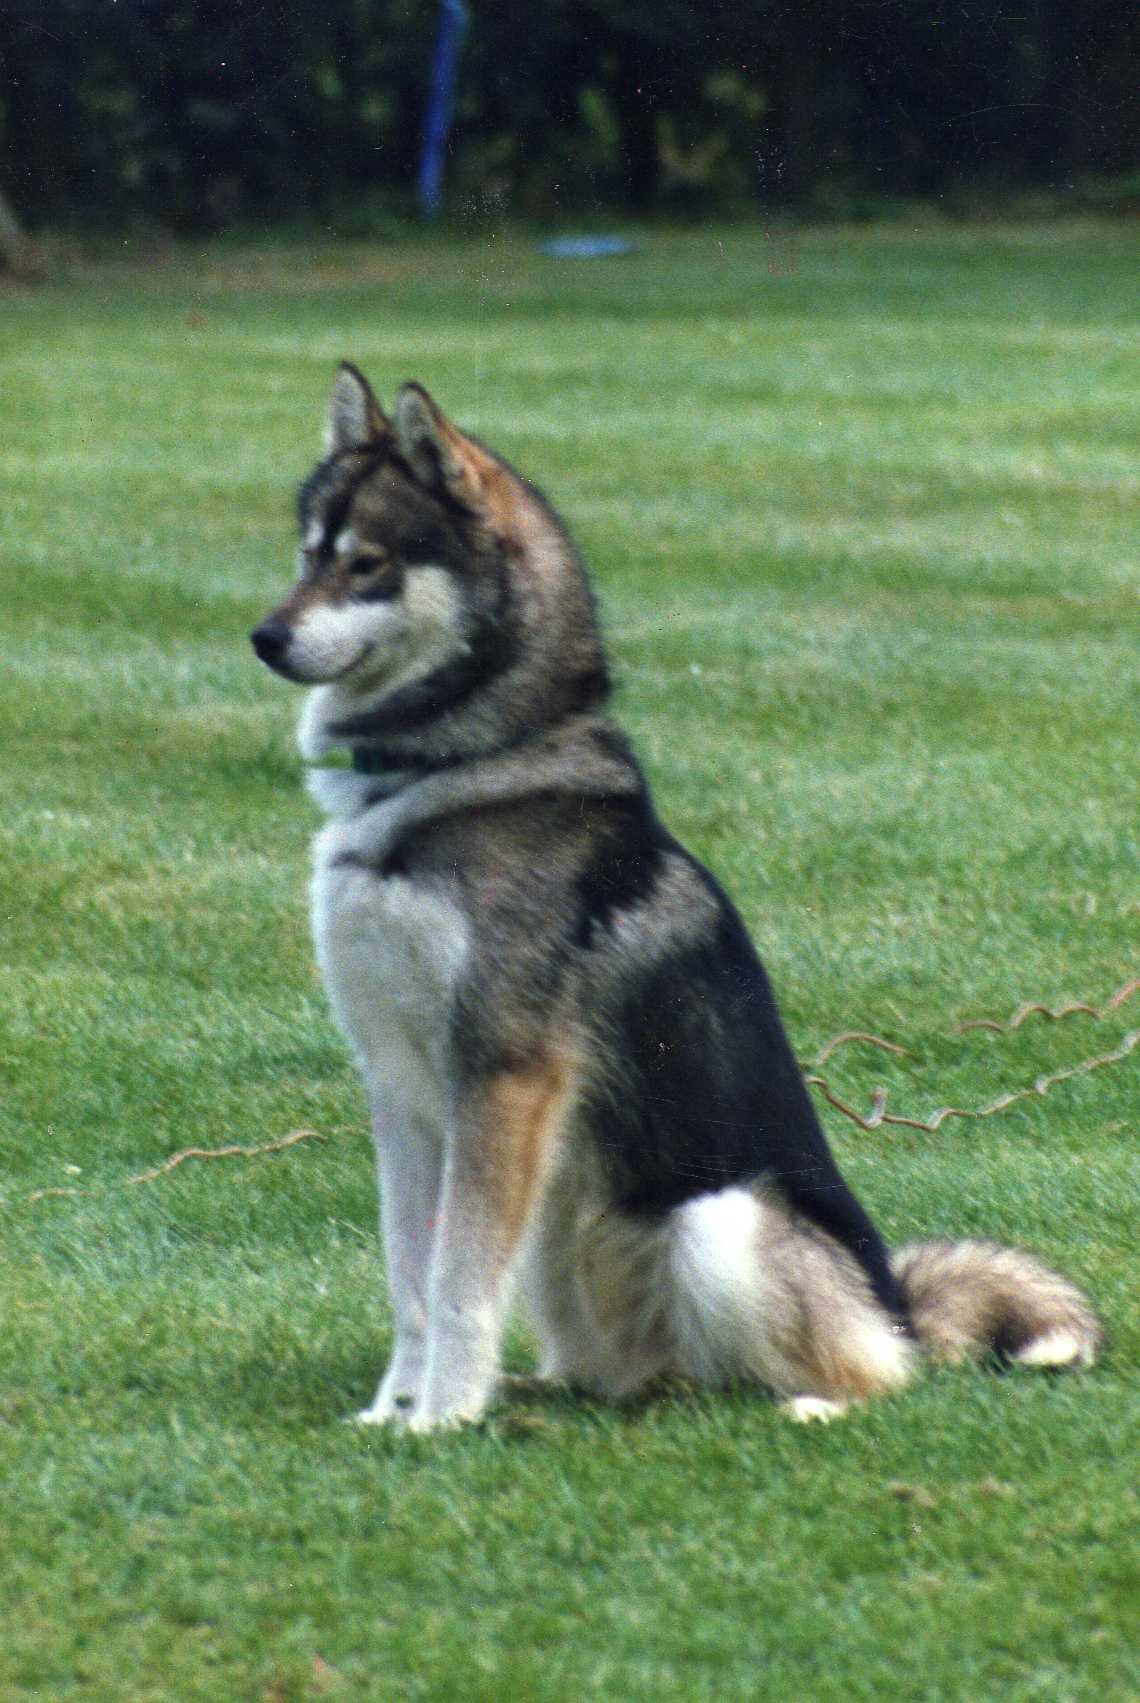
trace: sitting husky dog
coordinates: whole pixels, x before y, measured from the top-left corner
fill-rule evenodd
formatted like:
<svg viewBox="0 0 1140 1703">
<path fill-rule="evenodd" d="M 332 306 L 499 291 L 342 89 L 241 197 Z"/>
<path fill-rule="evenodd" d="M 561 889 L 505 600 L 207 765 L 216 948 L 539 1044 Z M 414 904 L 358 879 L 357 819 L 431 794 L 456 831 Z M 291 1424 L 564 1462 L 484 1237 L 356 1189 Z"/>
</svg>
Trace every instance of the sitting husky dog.
<svg viewBox="0 0 1140 1703">
<path fill-rule="evenodd" d="M 563 524 L 536 488 L 444 417 L 422 387 L 405 385 L 387 419 L 362 374 L 346 363 L 332 390 L 326 456 L 300 491 L 301 577 L 284 603 L 251 634 L 257 656 L 288 680 L 312 686 L 298 732 L 313 795 L 331 819 L 316 840 L 313 909 L 316 948 L 330 997 L 360 1065 L 371 1105 L 395 1328 L 393 1356 L 364 1420 L 426 1431 L 480 1418 L 494 1392 L 508 1304 L 519 1278 L 541 1343 L 541 1375 L 619 1399 L 669 1370 L 707 1385 L 755 1379 L 800 1418 L 831 1417 L 852 1401 L 901 1386 L 922 1348 L 943 1358 L 990 1354 L 1047 1367 L 1090 1365 L 1100 1329 L 1081 1293 L 1030 1256 L 981 1242 L 922 1242 L 891 1255 L 836 1168 L 780 1022 L 768 981 L 738 914 L 711 874 L 661 825 L 637 760 L 604 709 L 610 686 L 589 583 Z"/>
</svg>

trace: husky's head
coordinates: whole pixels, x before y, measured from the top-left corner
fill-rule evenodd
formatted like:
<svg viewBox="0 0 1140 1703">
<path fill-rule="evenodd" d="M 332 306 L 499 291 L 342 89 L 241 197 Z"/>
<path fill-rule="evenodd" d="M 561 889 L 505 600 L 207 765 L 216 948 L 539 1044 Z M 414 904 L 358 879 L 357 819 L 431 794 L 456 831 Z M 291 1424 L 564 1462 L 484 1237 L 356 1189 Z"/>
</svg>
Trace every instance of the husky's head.
<svg viewBox="0 0 1140 1703">
<path fill-rule="evenodd" d="M 363 376 L 347 362 L 340 368 L 330 399 L 325 458 L 299 491 L 300 577 L 288 597 L 250 636 L 258 658 L 289 680 L 319 688 L 302 732 L 310 756 L 338 742 L 381 744 L 412 756 L 423 747 L 453 759 L 605 696 L 605 670 L 586 581 L 565 530 L 540 496 L 505 463 L 454 427 L 419 384 L 402 387 L 389 420 Z"/>
</svg>

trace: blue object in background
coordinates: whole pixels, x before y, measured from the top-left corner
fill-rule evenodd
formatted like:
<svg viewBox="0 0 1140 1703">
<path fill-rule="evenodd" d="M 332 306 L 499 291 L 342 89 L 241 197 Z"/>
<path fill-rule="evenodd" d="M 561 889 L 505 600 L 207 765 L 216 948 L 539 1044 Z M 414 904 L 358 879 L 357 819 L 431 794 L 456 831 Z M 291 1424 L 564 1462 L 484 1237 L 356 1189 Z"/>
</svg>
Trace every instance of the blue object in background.
<svg viewBox="0 0 1140 1703">
<path fill-rule="evenodd" d="M 539 251 L 550 257 L 564 259 L 592 258 L 636 252 L 640 245 L 631 239 L 613 236 L 595 236 L 583 235 L 549 239 L 539 244 Z"/>
<path fill-rule="evenodd" d="M 418 180 L 418 194 L 423 213 L 429 218 L 438 215 L 441 203 L 444 165 L 460 56 L 469 21 L 469 15 L 464 0 L 442 0 L 437 39 L 433 61 Z"/>
</svg>

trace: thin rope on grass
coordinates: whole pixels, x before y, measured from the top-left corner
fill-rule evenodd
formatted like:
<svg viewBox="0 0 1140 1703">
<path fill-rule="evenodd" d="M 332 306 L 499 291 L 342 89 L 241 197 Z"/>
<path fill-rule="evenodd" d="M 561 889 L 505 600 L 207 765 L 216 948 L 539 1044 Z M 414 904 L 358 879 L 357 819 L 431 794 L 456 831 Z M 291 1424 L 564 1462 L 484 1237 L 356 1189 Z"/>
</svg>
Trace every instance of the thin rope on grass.
<svg viewBox="0 0 1140 1703">
<path fill-rule="evenodd" d="M 1055 1009 L 1039 1001 L 1027 1001 L 1018 1006 L 1006 1022 L 988 1018 L 968 1020 L 954 1026 L 953 1033 L 958 1034 L 980 1029 L 1003 1033 L 1017 1030 L 1030 1015 L 1038 1013 L 1055 1022 L 1075 1014 L 1087 1014 L 1100 1022 L 1111 1015 L 1128 999 L 1140 989 L 1140 977 L 1135 977 L 1114 992 L 1101 1010 L 1086 1002 L 1070 1001 Z M 906 1048 L 865 1031 L 850 1030 L 835 1036 L 820 1049 L 814 1061 L 815 1068 L 822 1067 L 831 1055 L 841 1047 L 856 1042 L 869 1044 L 896 1055 L 914 1057 Z"/>
<path fill-rule="evenodd" d="M 313 1130 L 301 1129 L 274 1141 L 251 1148 L 235 1144 L 221 1149 L 210 1149 L 195 1147 L 185 1149 L 171 1156 L 157 1167 L 130 1177 L 126 1180 L 131 1185 L 151 1182 L 166 1174 L 189 1159 L 205 1160 L 235 1157 L 255 1158 L 268 1153 L 278 1152 L 307 1140 L 325 1141 L 326 1137 Z"/>
<path fill-rule="evenodd" d="M 981 1108 L 942 1107 L 928 1121 L 887 1112 L 888 1091 L 884 1088 L 875 1090 L 870 1111 L 865 1117 L 838 1097 L 824 1078 L 813 1074 L 805 1077 L 806 1082 L 819 1090 L 830 1104 L 865 1131 L 873 1131 L 884 1125 L 907 1127 L 934 1134 L 949 1118 L 980 1119 L 995 1115 L 1026 1098 L 1045 1095 L 1056 1084 L 1118 1062 L 1128 1056 L 1140 1041 L 1140 1029 L 1127 1033 L 1116 1050 L 1081 1062 L 1076 1065 L 1048 1076 L 1041 1076 L 1031 1085 L 1008 1092 Z"/>
<path fill-rule="evenodd" d="M 864 1031 L 846 1031 L 827 1042 L 817 1055 L 814 1062 L 817 1067 L 824 1065 L 832 1053 L 842 1046 L 855 1042 L 867 1043 L 893 1054 L 908 1057 L 914 1056 L 908 1049 Z"/>
<path fill-rule="evenodd" d="M 1086 1014 L 1101 1022 L 1114 1012 L 1128 999 L 1140 989 L 1140 976 L 1126 983 L 1111 996 L 1101 1011 L 1086 1002 L 1070 1001 L 1055 1009 L 1042 1002 L 1028 1001 L 1018 1006 L 1006 1022 L 984 1018 L 965 1021 L 957 1025 L 955 1032 L 960 1033 L 980 1029 L 1002 1033 L 1016 1031 L 1031 1014 L 1039 1014 L 1052 1021 L 1058 1021 L 1075 1014 Z"/>
<path fill-rule="evenodd" d="M 304 1141 L 326 1141 L 329 1137 L 313 1130 L 301 1129 L 273 1141 L 252 1147 L 234 1144 L 220 1149 L 193 1147 L 184 1149 L 170 1156 L 158 1166 L 128 1178 L 123 1186 L 144 1184 L 157 1180 L 188 1160 L 206 1160 L 239 1157 L 253 1159 L 290 1148 Z M 37 1190 L 15 1201 L 0 1204 L 25 1205 L 51 1198 L 89 1197 L 112 1192 L 110 1188 L 88 1189 L 77 1187 L 53 1187 Z"/>
<path fill-rule="evenodd" d="M 927 1120 L 887 1112 L 888 1091 L 880 1086 L 873 1094 L 871 1108 L 865 1117 L 841 1099 L 822 1076 L 805 1073 L 805 1083 L 819 1090 L 828 1103 L 866 1132 L 886 1125 L 911 1128 L 935 1134 L 950 1117 L 976 1120 L 993 1116 L 1026 1098 L 1045 1095 L 1056 1084 L 1124 1060 L 1140 1042 L 1140 1029 L 1126 1033 L 1117 1049 L 1047 1076 L 1039 1076 L 1032 1085 L 1009 1091 L 981 1108 L 942 1107 Z M 251 1159 L 278 1152 L 309 1140 L 326 1141 L 328 1136 L 303 1128 L 276 1140 L 250 1148 L 236 1144 L 218 1149 L 190 1147 L 173 1154 L 157 1166 L 126 1179 L 128 1186 L 154 1182 L 188 1161 L 243 1157 Z M 956 1026 L 955 1033 L 983 1028 L 1003 1032 L 1016 1030 L 1029 1015 L 1037 1012 L 1054 1021 L 1080 1012 L 1100 1021 L 1109 1016 L 1140 989 L 1140 976 L 1119 987 L 1100 1011 L 1085 1002 L 1069 1002 L 1056 1009 L 1039 1002 L 1023 1002 L 1005 1024 L 992 1019 L 976 1019 Z M 843 1045 L 867 1043 L 897 1056 L 914 1057 L 908 1049 L 865 1031 L 844 1031 L 823 1046 L 814 1063 L 819 1067 Z M 99 1195 L 110 1190 L 73 1187 L 51 1187 L 34 1191 L 16 1201 L 0 1201 L 0 1205 L 27 1205 L 47 1199 Z"/>
</svg>

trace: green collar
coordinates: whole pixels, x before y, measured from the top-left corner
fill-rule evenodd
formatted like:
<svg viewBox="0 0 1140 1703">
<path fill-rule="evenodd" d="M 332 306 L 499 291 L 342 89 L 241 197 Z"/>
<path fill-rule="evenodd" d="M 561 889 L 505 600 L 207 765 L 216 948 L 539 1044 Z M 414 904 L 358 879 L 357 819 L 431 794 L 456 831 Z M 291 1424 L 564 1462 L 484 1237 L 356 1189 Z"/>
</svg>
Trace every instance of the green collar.
<svg viewBox="0 0 1140 1703">
<path fill-rule="evenodd" d="M 383 760 L 380 752 L 365 748 L 354 747 L 350 750 L 339 748 L 329 752 L 320 758 L 306 763 L 307 768 L 321 770 L 338 770 L 354 772 L 366 775 L 389 775 L 393 772 L 391 763 Z"/>
</svg>

